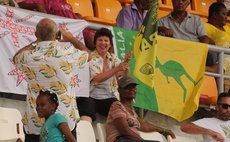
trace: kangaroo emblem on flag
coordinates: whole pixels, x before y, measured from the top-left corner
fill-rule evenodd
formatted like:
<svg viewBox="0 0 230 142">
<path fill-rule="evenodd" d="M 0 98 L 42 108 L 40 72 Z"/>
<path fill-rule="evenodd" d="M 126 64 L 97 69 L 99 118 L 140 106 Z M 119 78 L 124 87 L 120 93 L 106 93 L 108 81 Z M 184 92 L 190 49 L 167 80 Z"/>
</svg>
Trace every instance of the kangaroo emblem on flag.
<svg viewBox="0 0 230 142">
<path fill-rule="evenodd" d="M 196 85 L 199 81 L 204 77 L 201 77 L 198 81 L 198 82 L 194 82 L 196 81 L 189 75 L 181 64 L 175 61 L 171 60 L 170 60 L 163 64 L 162 65 L 157 57 L 156 58 L 156 62 L 155 66 L 156 70 L 158 67 L 162 73 L 166 78 L 168 83 L 170 83 L 168 79 L 168 77 L 172 77 L 180 86 L 183 90 L 184 91 L 183 96 L 183 102 L 185 102 L 187 91 L 186 87 L 184 85 L 181 80 L 181 76 L 184 75 L 194 84 L 195 87 Z"/>
</svg>

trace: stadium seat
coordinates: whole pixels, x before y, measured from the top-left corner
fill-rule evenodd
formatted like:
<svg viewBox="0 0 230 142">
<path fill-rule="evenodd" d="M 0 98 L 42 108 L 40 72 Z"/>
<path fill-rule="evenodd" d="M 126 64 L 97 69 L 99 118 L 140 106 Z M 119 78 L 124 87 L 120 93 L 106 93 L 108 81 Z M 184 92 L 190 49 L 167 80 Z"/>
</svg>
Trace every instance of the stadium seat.
<svg viewBox="0 0 230 142">
<path fill-rule="evenodd" d="M 95 134 L 92 126 L 90 122 L 81 120 L 77 123 L 77 130 L 76 128 L 77 134 L 77 141 L 80 142 L 96 142 Z"/>
<path fill-rule="evenodd" d="M 71 5 L 74 12 L 74 13 L 78 13 L 82 15 L 82 17 L 89 16 L 94 17 L 93 9 L 91 0 L 67 0 L 67 4 L 68 3 Z"/>
<path fill-rule="evenodd" d="M 127 6 L 131 4 L 132 2 L 133 4 L 133 0 L 118 0 L 123 6 Z"/>
<path fill-rule="evenodd" d="M 158 18 L 164 17 L 165 16 L 169 14 L 170 12 L 170 11 L 158 9 Z"/>
<path fill-rule="evenodd" d="M 168 142 L 196 142 L 196 140 L 192 138 L 188 137 L 185 137 L 176 135 L 176 139 L 174 139 L 170 136 L 168 134 L 167 138 Z"/>
<path fill-rule="evenodd" d="M 217 86 L 215 78 L 210 76 L 205 76 L 203 84 L 201 89 L 200 100 L 200 104 L 209 105 L 216 105 L 218 94 Z"/>
<path fill-rule="evenodd" d="M 160 133 L 156 132 L 143 132 L 139 131 L 141 137 L 145 140 L 153 140 L 157 141 L 164 142 L 163 134 L 162 136 Z"/>
<path fill-rule="evenodd" d="M 196 14 L 202 17 L 207 17 L 208 15 L 209 6 L 213 3 L 217 1 L 215 0 L 193 0 L 192 3 L 192 9 L 194 12 L 194 14 Z"/>
<path fill-rule="evenodd" d="M 106 125 L 101 123 L 98 123 L 96 124 L 97 128 L 99 142 L 106 142 Z"/>
<path fill-rule="evenodd" d="M 168 4 L 170 3 L 166 4 L 166 0 L 161 1 L 163 0 L 158 0 L 159 4 L 159 9 L 161 10 L 168 11 L 172 11 L 173 9 L 172 4 Z"/>
<path fill-rule="evenodd" d="M 102 24 L 109 25 L 113 25 L 113 26 L 115 25 L 113 21 L 102 18 L 95 17 L 94 14 L 92 5 L 92 1 L 90 0 L 67 0 L 67 1 L 72 7 L 74 12 L 77 13 L 81 14 L 82 18 L 83 19 L 90 22 Z"/>
<path fill-rule="evenodd" d="M 122 7 L 119 1 L 117 0 L 94 0 L 95 6 L 95 13 L 96 17 L 106 20 L 104 21 L 108 23 L 107 24 L 115 26 L 116 24 L 116 19 L 118 14 L 122 8 Z"/>
<path fill-rule="evenodd" d="M 0 142 L 15 141 L 20 138 L 21 140 L 25 140 L 24 139 L 23 125 L 21 121 L 22 118 L 21 114 L 17 109 L 9 108 L 0 107 L 0 115 L 1 113 L 0 122 Z"/>
</svg>

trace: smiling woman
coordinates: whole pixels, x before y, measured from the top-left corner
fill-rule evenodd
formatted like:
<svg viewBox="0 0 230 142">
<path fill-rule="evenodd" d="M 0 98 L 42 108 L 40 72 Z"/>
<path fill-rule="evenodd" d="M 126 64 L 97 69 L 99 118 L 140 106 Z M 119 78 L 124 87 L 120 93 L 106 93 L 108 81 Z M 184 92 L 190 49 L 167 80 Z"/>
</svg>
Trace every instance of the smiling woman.
<svg viewBox="0 0 230 142">
<path fill-rule="evenodd" d="M 82 120 L 86 120 L 90 122 L 94 121 L 96 118 L 95 114 L 98 113 L 106 117 L 108 113 L 110 107 L 113 102 L 117 101 L 118 94 L 117 87 L 117 78 L 119 78 L 119 75 L 127 75 L 129 72 L 129 60 L 131 59 L 132 53 L 127 53 L 125 56 L 125 61 L 121 62 L 114 54 L 109 52 L 113 45 L 112 40 L 113 35 L 112 35 L 111 31 L 105 28 L 102 28 L 96 32 L 94 39 L 94 44 L 96 47 L 95 51 L 92 54 L 92 58 L 89 64 L 90 68 L 90 98 L 77 98 L 77 102 L 80 115 Z"/>
</svg>

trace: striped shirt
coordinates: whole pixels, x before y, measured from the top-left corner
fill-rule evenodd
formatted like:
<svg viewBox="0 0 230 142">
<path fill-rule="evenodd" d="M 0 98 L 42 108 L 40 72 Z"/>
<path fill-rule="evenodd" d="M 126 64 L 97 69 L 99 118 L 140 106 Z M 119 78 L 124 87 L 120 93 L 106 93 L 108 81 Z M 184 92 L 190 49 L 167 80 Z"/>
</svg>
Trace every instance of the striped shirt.
<svg viewBox="0 0 230 142">
<path fill-rule="evenodd" d="M 134 115 L 131 115 L 122 104 L 120 101 L 116 101 L 111 105 L 107 120 L 107 133 L 106 131 L 107 138 L 107 142 L 112 142 L 116 141 L 116 137 L 121 136 L 121 135 L 113 123 L 114 120 L 122 117 L 126 119 L 128 124 L 129 124 L 130 128 L 130 130 L 134 132 L 135 133 L 140 136 L 138 129 L 140 128 L 140 124 L 137 118 L 137 115 L 134 111 Z"/>
</svg>

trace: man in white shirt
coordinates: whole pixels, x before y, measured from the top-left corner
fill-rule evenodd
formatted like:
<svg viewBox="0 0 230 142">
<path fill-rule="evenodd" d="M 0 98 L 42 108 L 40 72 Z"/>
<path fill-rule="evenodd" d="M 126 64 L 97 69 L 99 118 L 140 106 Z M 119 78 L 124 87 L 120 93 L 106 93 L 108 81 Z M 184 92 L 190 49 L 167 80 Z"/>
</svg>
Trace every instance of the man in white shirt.
<svg viewBox="0 0 230 142">
<path fill-rule="evenodd" d="M 181 126 L 181 130 L 186 133 L 193 134 L 202 134 L 204 138 L 204 142 L 230 142 L 230 97 L 230 92 L 226 93 L 222 93 L 218 96 L 217 105 L 217 112 L 216 117 L 210 118 L 206 118 L 200 119 L 196 121 L 182 124 Z"/>
</svg>

